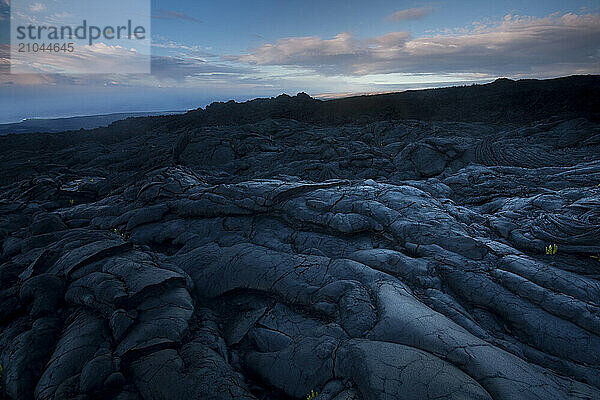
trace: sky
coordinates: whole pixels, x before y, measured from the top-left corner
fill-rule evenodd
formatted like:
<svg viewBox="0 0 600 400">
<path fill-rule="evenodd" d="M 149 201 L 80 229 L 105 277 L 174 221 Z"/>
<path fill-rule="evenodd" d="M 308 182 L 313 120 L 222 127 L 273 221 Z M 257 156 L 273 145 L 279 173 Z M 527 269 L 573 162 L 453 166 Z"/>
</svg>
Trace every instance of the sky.
<svg viewBox="0 0 600 400">
<path fill-rule="evenodd" d="M 4 45 L 0 58 L 0 123 L 35 117 L 54 117 L 135 111 L 184 110 L 203 107 L 213 101 L 242 100 L 302 92 L 324 98 L 366 93 L 489 82 L 497 78 L 547 78 L 578 74 L 600 74 L 600 1 L 445 1 L 423 2 L 375 0 L 231 1 L 212 2 L 173 0 L 153 0 L 140 8 L 151 23 L 151 34 L 143 50 L 101 41 L 78 52 L 81 69 L 90 70 L 112 59 L 121 60 L 146 54 L 151 63 L 151 74 L 94 73 L 69 73 L 73 60 L 63 61 L 59 73 L 40 62 L 34 73 L 10 74 L 7 46 L 10 42 L 9 23 L 9 0 L 0 0 L 0 43 Z M 30 17 L 56 6 L 58 0 L 12 0 L 14 10 L 18 1 L 29 1 Z M 67 15 L 66 10 L 52 15 Z"/>
</svg>

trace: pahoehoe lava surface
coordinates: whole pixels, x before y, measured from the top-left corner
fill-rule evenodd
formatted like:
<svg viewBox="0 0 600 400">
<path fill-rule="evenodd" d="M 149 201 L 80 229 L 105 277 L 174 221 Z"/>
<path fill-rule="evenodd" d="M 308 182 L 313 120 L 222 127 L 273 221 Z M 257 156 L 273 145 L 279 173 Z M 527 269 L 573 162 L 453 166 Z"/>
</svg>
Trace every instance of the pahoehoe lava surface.
<svg viewBox="0 0 600 400">
<path fill-rule="evenodd" d="M 190 115 L 145 123 L 134 120 L 105 129 L 57 134 L 11 135 L 0 139 L 0 158 L 4 185 L 0 189 L 0 355 L 2 396 L 7 399 L 302 399 L 314 389 L 318 400 L 431 399 L 600 399 L 600 166 L 600 125 L 592 118 L 560 115 L 524 123 L 507 123 L 398 120 L 333 124 L 285 119 L 267 119 L 244 124 L 188 124 L 180 129 L 170 129 Z M 546 255 L 547 245 L 558 251 Z"/>
</svg>

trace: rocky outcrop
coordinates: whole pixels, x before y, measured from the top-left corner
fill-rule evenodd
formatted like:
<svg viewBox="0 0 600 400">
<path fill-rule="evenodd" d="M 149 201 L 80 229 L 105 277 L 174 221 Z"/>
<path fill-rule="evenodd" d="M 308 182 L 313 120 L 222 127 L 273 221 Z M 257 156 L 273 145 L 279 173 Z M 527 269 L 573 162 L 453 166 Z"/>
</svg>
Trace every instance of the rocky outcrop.
<svg viewBox="0 0 600 400">
<path fill-rule="evenodd" d="M 390 121 L 364 125 L 320 126 L 289 120 L 266 120 L 258 123 L 224 127 L 200 127 L 179 132 L 102 132 L 0 139 L 15 146 L 0 154 L 3 169 L 15 182 L 1 188 L 0 337 L 1 391 L 6 399 L 302 399 L 314 389 L 319 400 L 364 399 L 600 399 L 600 247 L 600 126 L 584 119 L 568 120 L 556 118 L 522 126 L 420 121 Z"/>
</svg>

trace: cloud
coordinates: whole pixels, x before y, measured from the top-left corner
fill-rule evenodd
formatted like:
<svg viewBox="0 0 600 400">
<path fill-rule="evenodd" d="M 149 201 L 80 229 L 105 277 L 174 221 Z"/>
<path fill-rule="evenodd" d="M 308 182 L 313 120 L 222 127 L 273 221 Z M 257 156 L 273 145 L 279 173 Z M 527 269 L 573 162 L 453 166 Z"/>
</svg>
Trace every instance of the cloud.
<svg viewBox="0 0 600 400">
<path fill-rule="evenodd" d="M 429 14 L 433 12 L 433 7 L 422 7 L 405 9 L 397 11 L 385 18 L 389 21 L 394 21 L 415 20 L 420 19 Z"/>
<path fill-rule="evenodd" d="M 210 62 L 196 58 L 184 57 L 172 57 L 152 56 L 152 75 L 157 78 L 174 81 L 182 81 L 188 78 L 196 76 L 237 75 L 243 75 L 248 73 L 253 69 L 246 66 L 237 67 L 221 63 Z"/>
<path fill-rule="evenodd" d="M 62 20 L 73 17 L 73 15 L 67 12 L 62 12 L 60 13 L 55 13 L 50 17 L 52 17 L 58 20 Z"/>
<path fill-rule="evenodd" d="M 9 49 L 0 47 L 0 67 L 12 64 L 15 68 L 15 74 L 0 70 L 0 81 L 0 85 L 56 85 L 145 87 L 159 86 L 187 88 L 209 84 L 224 85 L 246 84 L 252 81 L 251 75 L 256 72 L 254 67 L 243 65 L 236 66 L 213 60 L 208 61 L 199 57 L 189 56 L 151 56 L 151 74 L 140 74 L 134 73 L 143 67 L 142 63 L 147 62 L 145 56 L 132 49 L 98 43 L 91 46 L 81 46 L 67 57 L 57 53 L 49 52 L 38 54 L 36 58 L 25 60 L 8 59 Z M 127 74 L 125 69 L 135 67 L 132 74 Z M 112 71 L 115 73 L 92 73 L 95 71 Z M 75 70 L 79 73 L 68 73 Z"/>
<path fill-rule="evenodd" d="M 327 75 L 361 75 L 395 73 L 478 73 L 494 75 L 518 75 L 586 73 L 600 73 L 600 14 L 579 15 L 569 13 L 562 15 L 552 15 L 542 18 L 507 15 L 502 20 L 491 23 L 476 23 L 468 30 L 461 33 L 445 33 L 413 39 L 407 32 L 391 32 L 385 35 L 366 39 L 359 39 L 348 33 L 341 33 L 329 39 L 322 39 L 316 36 L 288 38 L 260 46 L 246 54 L 227 59 L 257 65 L 274 65 L 303 67 Z"/>
<path fill-rule="evenodd" d="M 201 21 L 194 17 L 190 15 L 181 12 L 166 10 L 162 10 L 157 12 L 157 13 L 152 15 L 152 18 L 159 19 L 166 19 L 171 20 L 178 19 L 190 21 L 195 22 L 201 22 Z"/>
<path fill-rule="evenodd" d="M 29 9 L 33 12 L 40 12 L 45 10 L 46 8 L 46 6 L 44 4 L 40 3 L 35 3 L 31 5 L 30 5 Z"/>
<path fill-rule="evenodd" d="M 116 73 L 138 73 L 146 71 L 150 72 L 150 57 L 132 48 L 126 48 L 119 45 L 110 45 L 101 42 L 91 45 L 77 46 L 73 52 L 50 52 L 20 53 L 14 50 L 10 61 L 13 72 L 20 73 L 49 74 L 84 74 L 105 73 L 110 70 Z"/>
<path fill-rule="evenodd" d="M 237 57 L 224 57 L 227 60 L 259 65 L 291 65 L 320 67 L 324 68 L 329 65 L 335 65 L 353 60 L 361 57 L 360 53 L 366 51 L 350 33 L 340 33 L 332 38 L 324 40 L 316 36 L 302 37 L 297 37 L 282 39 L 273 44 L 267 44 L 263 45 L 251 53 Z"/>
<path fill-rule="evenodd" d="M 192 55 L 195 57 L 213 58 L 218 56 L 213 53 L 209 51 L 209 48 L 196 45 L 186 45 L 182 43 L 176 41 L 168 40 L 163 39 L 160 35 L 153 35 L 152 47 L 155 48 L 164 49 L 167 51 L 172 52 L 174 51 L 179 53 L 172 55 L 179 56 L 188 56 Z"/>
</svg>

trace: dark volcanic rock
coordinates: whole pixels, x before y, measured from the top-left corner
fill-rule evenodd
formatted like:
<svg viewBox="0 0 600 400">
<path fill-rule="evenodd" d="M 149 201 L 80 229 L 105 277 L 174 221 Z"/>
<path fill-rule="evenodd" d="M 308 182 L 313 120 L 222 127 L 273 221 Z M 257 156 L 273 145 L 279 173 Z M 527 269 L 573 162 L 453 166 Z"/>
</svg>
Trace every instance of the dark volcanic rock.
<svg viewBox="0 0 600 400">
<path fill-rule="evenodd" d="M 227 126 L 201 126 L 176 132 L 169 125 L 132 133 L 118 124 L 109 129 L 67 135 L 0 138 L 7 146 L 0 154 L 1 166 L 14 183 L 0 188 L 0 300 L 0 355 L 2 396 L 8 399 L 302 399 L 314 389 L 319 400 L 402 399 L 600 399 L 600 126 L 589 120 L 558 117 L 523 125 L 399 120 L 331 126 L 282 119 Z M 295 100 L 279 98 L 284 110 L 301 101 L 300 112 L 309 114 L 314 100 L 302 96 Z M 228 110 L 233 104 L 212 107 Z"/>
</svg>

